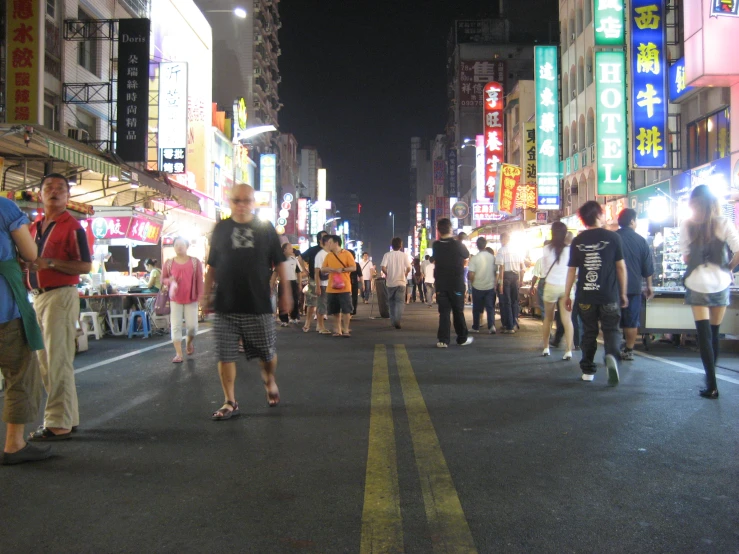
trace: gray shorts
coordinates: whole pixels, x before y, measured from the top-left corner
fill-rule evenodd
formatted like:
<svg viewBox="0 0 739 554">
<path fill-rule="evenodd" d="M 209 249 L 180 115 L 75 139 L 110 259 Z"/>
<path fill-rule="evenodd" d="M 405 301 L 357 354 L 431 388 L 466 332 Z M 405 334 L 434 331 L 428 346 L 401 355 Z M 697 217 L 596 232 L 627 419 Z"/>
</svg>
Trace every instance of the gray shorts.
<svg viewBox="0 0 739 554">
<path fill-rule="evenodd" d="M 328 300 L 327 295 L 327 291 L 326 293 L 327 287 L 325 286 L 321 286 L 321 295 L 317 297 L 317 313 L 323 315 L 327 315 L 327 304 Z"/>
<path fill-rule="evenodd" d="M 274 314 L 244 314 L 216 313 L 215 327 L 217 350 L 220 362 L 228 363 L 237 361 L 239 354 L 239 339 L 242 339 L 247 360 L 258 358 L 265 362 L 271 361 L 276 354 L 276 332 Z"/>
<path fill-rule="evenodd" d="M 348 292 L 344 293 L 328 293 L 328 315 L 347 314 L 351 314 L 353 311 L 353 305 L 351 293 Z"/>
</svg>

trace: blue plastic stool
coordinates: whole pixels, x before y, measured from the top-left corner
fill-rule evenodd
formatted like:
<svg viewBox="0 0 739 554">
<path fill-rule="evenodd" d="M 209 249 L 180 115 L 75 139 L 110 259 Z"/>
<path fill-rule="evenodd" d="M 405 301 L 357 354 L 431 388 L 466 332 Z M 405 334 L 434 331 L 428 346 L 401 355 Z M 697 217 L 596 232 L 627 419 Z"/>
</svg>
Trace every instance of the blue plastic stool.
<svg viewBox="0 0 739 554">
<path fill-rule="evenodd" d="M 148 338 L 150 334 L 150 329 L 147 311 L 132 311 L 129 317 L 128 338 L 132 338 L 134 336 L 143 336 L 144 338 Z M 137 317 L 140 317 L 142 322 L 142 330 L 136 330 L 136 321 Z"/>
</svg>

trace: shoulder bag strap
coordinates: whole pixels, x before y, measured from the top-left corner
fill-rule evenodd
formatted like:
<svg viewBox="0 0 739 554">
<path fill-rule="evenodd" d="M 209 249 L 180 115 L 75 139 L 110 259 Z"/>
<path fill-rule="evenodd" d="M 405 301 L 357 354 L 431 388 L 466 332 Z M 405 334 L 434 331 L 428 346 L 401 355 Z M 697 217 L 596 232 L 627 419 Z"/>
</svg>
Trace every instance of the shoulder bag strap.
<svg viewBox="0 0 739 554">
<path fill-rule="evenodd" d="M 347 267 L 341 260 L 333 251 L 332 253 L 341 264 L 345 269 Z"/>
</svg>

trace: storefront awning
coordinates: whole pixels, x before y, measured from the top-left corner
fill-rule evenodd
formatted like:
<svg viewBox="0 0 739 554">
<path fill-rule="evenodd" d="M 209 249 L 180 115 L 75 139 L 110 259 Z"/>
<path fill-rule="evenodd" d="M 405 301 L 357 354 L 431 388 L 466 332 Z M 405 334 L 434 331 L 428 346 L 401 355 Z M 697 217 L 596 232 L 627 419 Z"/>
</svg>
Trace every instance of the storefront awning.
<svg viewBox="0 0 739 554">
<path fill-rule="evenodd" d="M 201 208 L 199 199 L 196 195 L 189 191 L 176 185 L 164 176 L 161 180 L 148 173 L 134 170 L 131 168 L 125 168 L 129 171 L 124 171 L 124 178 L 129 172 L 131 182 L 136 182 L 140 185 L 156 191 L 160 193 L 168 199 L 171 199 L 186 209 L 201 213 Z"/>
<path fill-rule="evenodd" d="M 97 173 L 112 176 L 120 177 L 120 168 L 116 165 L 99 156 L 84 152 L 72 146 L 47 138 L 49 156 L 61 160 L 66 161 L 76 166 L 87 168 Z"/>
</svg>

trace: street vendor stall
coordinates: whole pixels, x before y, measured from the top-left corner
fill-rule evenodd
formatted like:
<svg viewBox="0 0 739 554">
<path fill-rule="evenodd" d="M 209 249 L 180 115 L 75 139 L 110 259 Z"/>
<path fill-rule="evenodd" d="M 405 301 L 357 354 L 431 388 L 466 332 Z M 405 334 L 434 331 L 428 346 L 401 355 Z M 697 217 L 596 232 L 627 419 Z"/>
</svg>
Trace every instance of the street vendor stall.
<svg viewBox="0 0 739 554">
<path fill-rule="evenodd" d="M 39 193 L 26 190 L 21 191 L 12 191 L 0 193 L 4 197 L 14 201 L 19 208 L 33 221 L 43 216 L 44 212 L 43 203 L 40 197 Z M 67 209 L 74 218 L 79 220 L 88 218 L 95 213 L 93 206 L 77 202 L 69 201 L 67 204 Z"/>
</svg>

